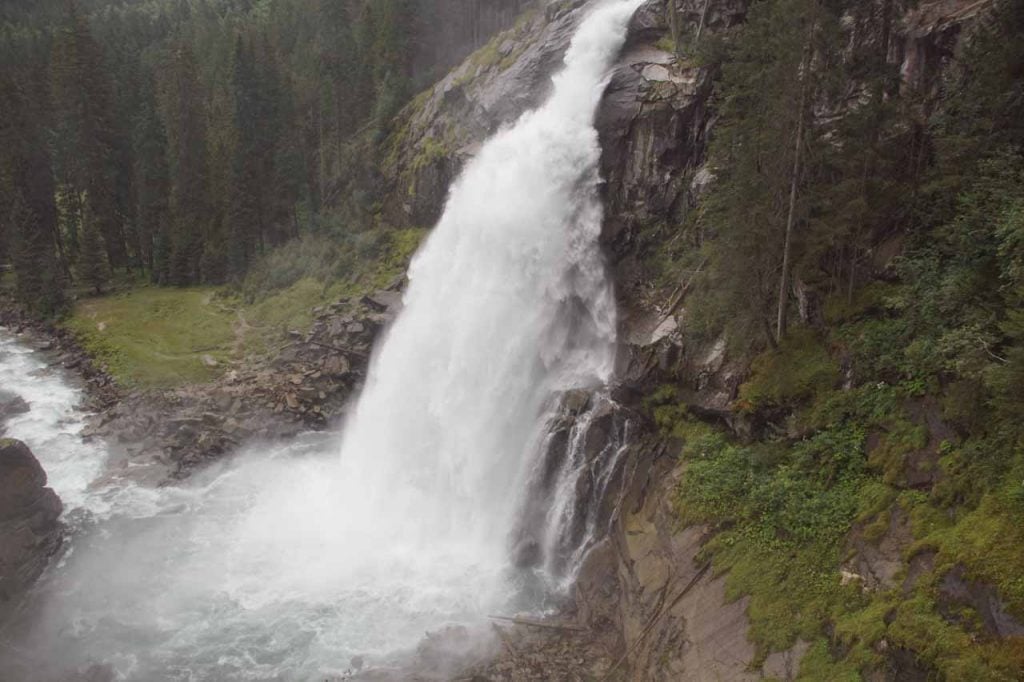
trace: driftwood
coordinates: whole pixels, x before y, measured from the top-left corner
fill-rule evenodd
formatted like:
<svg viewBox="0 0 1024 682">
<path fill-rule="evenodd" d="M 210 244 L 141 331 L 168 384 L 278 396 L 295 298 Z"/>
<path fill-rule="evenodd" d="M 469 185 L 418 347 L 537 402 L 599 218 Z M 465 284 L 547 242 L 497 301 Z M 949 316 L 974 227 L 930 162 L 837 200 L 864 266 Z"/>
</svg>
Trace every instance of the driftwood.
<svg viewBox="0 0 1024 682">
<path fill-rule="evenodd" d="M 490 615 L 489 618 L 502 621 L 509 622 L 519 625 L 564 631 L 583 632 L 588 631 L 588 628 L 574 624 L 564 624 L 552 623 L 525 618 Z"/>
</svg>

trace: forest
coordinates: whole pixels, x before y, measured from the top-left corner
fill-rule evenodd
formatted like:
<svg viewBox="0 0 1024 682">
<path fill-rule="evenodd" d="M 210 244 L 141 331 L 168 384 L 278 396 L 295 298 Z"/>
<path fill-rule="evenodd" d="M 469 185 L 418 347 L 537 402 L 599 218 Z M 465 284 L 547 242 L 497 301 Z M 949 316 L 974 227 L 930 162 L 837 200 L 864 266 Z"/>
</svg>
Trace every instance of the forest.
<svg viewBox="0 0 1024 682">
<path fill-rule="evenodd" d="M 285 0 L 188 0 L 25 2 L 6 2 L 0 10 L 0 90 L 5 112 L 0 127 L 0 263 L 11 263 L 18 301 L 40 316 L 57 316 L 67 307 L 67 291 L 102 292 L 115 274 L 132 273 L 156 284 L 177 286 L 239 282 L 257 258 L 299 235 L 328 234 L 340 241 L 374 227 L 373 145 L 387 134 L 391 118 L 416 90 L 423 88 L 483 40 L 480 29 L 515 13 L 518 3 L 475 3 L 465 12 L 452 0 Z"/>
</svg>

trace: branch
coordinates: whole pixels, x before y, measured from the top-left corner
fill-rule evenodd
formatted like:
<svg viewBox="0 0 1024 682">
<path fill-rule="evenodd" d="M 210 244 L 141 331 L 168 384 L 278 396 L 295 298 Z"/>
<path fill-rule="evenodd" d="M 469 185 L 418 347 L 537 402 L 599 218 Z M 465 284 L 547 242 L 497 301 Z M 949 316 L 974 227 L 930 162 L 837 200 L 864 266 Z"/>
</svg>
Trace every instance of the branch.
<svg viewBox="0 0 1024 682">
<path fill-rule="evenodd" d="M 589 629 L 579 625 L 550 623 L 526 618 L 510 617 L 495 615 L 490 615 L 489 618 L 496 620 L 510 622 L 519 625 L 558 630 L 564 631 L 585 632 Z"/>
<path fill-rule="evenodd" d="M 607 672 L 602 679 L 609 680 L 611 676 L 628 658 L 640 645 L 665 613 L 675 607 L 682 599 L 710 569 L 712 563 L 708 562 L 701 567 L 673 600 L 664 602 L 645 627 L 631 647 L 618 660 Z"/>
</svg>

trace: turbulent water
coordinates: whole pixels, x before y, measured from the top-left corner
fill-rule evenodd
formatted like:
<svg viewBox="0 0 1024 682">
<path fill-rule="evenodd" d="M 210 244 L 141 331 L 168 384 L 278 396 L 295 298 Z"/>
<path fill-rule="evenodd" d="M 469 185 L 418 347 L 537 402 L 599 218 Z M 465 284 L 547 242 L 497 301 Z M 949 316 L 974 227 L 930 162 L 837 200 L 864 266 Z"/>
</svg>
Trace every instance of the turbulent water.
<svg viewBox="0 0 1024 682">
<path fill-rule="evenodd" d="M 365 388 L 342 431 L 341 446 L 314 435 L 280 447 L 252 447 L 227 465 L 204 472 L 184 486 L 157 488 L 126 482 L 131 472 L 101 444 L 83 445 L 76 391 L 9 340 L 0 348 L 3 385 L 29 399 L 33 411 L 11 424 L 10 435 L 25 439 L 41 458 L 76 527 L 69 554 L 48 574 L 35 599 L 37 616 L 27 633 L 4 633 L 0 656 L 29 680 L 103 662 L 126 679 L 319 679 L 346 671 L 355 655 L 371 666 L 387 666 L 419 643 L 425 632 L 453 624 L 475 626 L 489 614 L 542 608 L 537 584 L 557 585 L 564 575 L 514 569 L 510 548 L 549 412 L 559 391 L 603 384 L 611 374 L 616 313 L 597 245 L 603 211 L 597 198 L 599 147 L 592 119 L 637 0 L 613 0 L 597 6 L 580 24 L 546 104 L 489 140 L 453 187 L 443 217 L 410 268 L 403 310 L 376 353 Z M 548 525 L 561 523 L 573 486 L 560 484 Z"/>
</svg>

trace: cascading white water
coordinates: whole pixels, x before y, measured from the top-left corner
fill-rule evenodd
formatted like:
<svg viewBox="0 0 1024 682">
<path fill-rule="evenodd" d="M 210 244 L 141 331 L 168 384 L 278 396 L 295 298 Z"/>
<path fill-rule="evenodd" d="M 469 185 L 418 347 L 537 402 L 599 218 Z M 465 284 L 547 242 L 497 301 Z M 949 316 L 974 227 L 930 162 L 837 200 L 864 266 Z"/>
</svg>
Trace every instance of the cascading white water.
<svg viewBox="0 0 1024 682">
<path fill-rule="evenodd" d="M 509 543 L 552 396 L 565 389 L 602 384 L 612 371 L 616 311 L 597 245 L 603 212 L 597 196 L 599 149 L 593 119 L 628 20 L 642 0 L 608 0 L 589 13 L 576 32 L 548 102 L 487 142 L 453 187 L 442 219 L 411 266 L 403 310 L 372 361 L 367 384 L 344 430 L 340 459 L 315 444 L 243 453 L 233 464 L 202 474 L 187 486 L 162 490 L 146 509 L 112 514 L 76 541 L 71 556 L 51 575 L 33 635 L 17 645 L 23 660 L 61 645 L 64 666 L 102 660 L 131 680 L 171 677 L 214 679 L 316 678 L 344 668 L 356 653 L 377 662 L 415 646 L 426 630 L 450 623 L 473 623 L 496 611 L 523 606 L 510 561 Z"/>
</svg>

